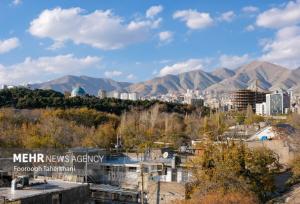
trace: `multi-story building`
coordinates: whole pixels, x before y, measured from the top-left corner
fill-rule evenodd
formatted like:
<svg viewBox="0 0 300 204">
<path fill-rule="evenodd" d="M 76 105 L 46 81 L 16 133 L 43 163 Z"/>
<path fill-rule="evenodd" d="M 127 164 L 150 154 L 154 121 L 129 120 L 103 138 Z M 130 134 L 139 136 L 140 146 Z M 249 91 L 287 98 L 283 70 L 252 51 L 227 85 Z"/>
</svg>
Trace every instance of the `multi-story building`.
<svg viewBox="0 0 300 204">
<path fill-rule="evenodd" d="M 8 85 L 4 84 L 3 83 L 0 87 L 0 90 L 4 89 L 8 89 Z"/>
<path fill-rule="evenodd" d="M 129 94 L 126 92 L 124 92 L 120 94 L 120 99 L 123 100 L 128 100 L 129 98 Z"/>
<path fill-rule="evenodd" d="M 266 102 L 262 103 L 257 103 L 256 106 L 256 114 L 259 115 L 266 115 Z"/>
<path fill-rule="evenodd" d="M 101 100 L 102 99 L 107 97 L 107 94 L 105 90 L 101 90 L 101 88 L 98 92 L 98 96 Z"/>
<path fill-rule="evenodd" d="M 204 101 L 202 97 L 201 99 L 200 91 L 198 90 L 194 90 L 196 91 L 189 89 L 187 89 L 186 93 L 184 95 L 184 99 L 183 103 L 184 103 L 196 106 L 202 106 L 204 105 Z"/>
<path fill-rule="evenodd" d="M 288 93 L 282 90 L 266 95 L 266 115 L 274 115 L 287 114 L 290 108 L 290 97 Z"/>
<path fill-rule="evenodd" d="M 139 98 L 138 97 L 136 92 L 130 92 L 132 93 L 128 93 L 128 99 L 131 100 L 135 101 Z"/>
<path fill-rule="evenodd" d="M 261 103 L 265 102 L 266 98 L 266 93 L 262 92 L 259 92 L 246 89 L 242 89 L 244 90 L 239 90 L 234 92 L 232 95 L 232 99 L 233 105 L 235 109 L 240 111 L 242 110 L 246 110 L 249 105 L 251 105 L 252 109 L 255 110 L 256 106 L 257 103 Z"/>
<path fill-rule="evenodd" d="M 120 93 L 117 91 L 113 91 L 111 94 L 112 99 L 113 98 L 120 99 Z"/>
</svg>

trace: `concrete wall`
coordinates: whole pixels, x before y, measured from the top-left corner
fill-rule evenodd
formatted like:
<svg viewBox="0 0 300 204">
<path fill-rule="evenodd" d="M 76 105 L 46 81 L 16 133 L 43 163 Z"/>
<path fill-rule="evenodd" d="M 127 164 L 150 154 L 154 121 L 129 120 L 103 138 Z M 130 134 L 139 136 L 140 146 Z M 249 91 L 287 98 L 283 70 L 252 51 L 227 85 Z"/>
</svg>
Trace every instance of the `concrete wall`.
<svg viewBox="0 0 300 204">
<path fill-rule="evenodd" d="M 185 199 L 185 185 L 174 182 L 154 182 L 150 181 L 148 182 L 147 195 L 147 200 L 149 204 L 166 204 L 174 202 L 176 200 L 181 200 Z"/>
<path fill-rule="evenodd" d="M 282 164 L 288 164 L 294 157 L 294 153 L 291 149 L 287 142 L 283 140 L 267 140 L 265 141 L 250 141 L 245 143 L 248 147 L 252 148 L 256 148 L 265 147 L 275 152 L 279 157 L 279 162 Z"/>
</svg>

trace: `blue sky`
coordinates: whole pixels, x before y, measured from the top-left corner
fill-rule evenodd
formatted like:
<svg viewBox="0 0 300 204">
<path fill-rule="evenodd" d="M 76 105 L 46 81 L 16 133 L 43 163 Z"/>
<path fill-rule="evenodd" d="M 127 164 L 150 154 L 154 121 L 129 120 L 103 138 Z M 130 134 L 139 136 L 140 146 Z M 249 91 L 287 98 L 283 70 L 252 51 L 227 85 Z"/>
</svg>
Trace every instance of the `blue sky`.
<svg viewBox="0 0 300 204">
<path fill-rule="evenodd" d="M 108 1 L 100 0 L 54 0 L 48 1 L 38 0 L 0 0 L 0 84 L 20 84 L 47 81 L 68 74 L 98 77 L 108 77 L 116 80 L 137 82 L 168 74 L 175 74 L 196 69 L 210 71 L 218 67 L 227 67 L 233 69 L 252 60 L 263 60 L 272 62 L 292 69 L 300 66 L 300 0 L 288 1 L 278 0 L 260 1 L 248 1 L 230 0 L 223 4 L 216 0 L 205 0 L 201 1 L 187 0 L 144 1 L 138 0 L 112 0 Z"/>
</svg>

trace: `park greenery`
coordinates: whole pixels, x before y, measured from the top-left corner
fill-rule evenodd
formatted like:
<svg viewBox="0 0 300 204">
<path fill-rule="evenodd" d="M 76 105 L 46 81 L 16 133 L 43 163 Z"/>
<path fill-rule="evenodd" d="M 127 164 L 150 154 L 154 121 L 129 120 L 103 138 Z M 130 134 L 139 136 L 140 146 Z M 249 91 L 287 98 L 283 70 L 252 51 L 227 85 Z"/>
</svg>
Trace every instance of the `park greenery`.
<svg viewBox="0 0 300 204">
<path fill-rule="evenodd" d="M 84 108 L 94 109 L 98 111 L 117 114 L 117 115 L 121 115 L 123 112 L 132 110 L 133 109 L 140 110 L 144 110 L 149 108 L 155 104 L 163 104 L 164 106 L 162 111 L 170 112 L 174 112 L 182 114 L 191 113 L 195 110 L 195 107 L 187 105 L 183 105 L 174 103 L 167 103 L 154 100 L 139 100 L 135 101 L 127 100 L 123 100 L 112 98 L 108 98 L 100 99 L 94 96 L 87 95 L 84 97 L 70 97 L 59 92 L 52 90 L 45 90 L 39 89 L 31 90 L 26 88 L 18 88 L 6 89 L 0 90 L 0 107 L 12 107 L 18 109 L 26 109 L 49 108 L 59 108 L 63 109 L 74 108 Z M 208 109 L 204 110 L 207 114 Z"/>
</svg>

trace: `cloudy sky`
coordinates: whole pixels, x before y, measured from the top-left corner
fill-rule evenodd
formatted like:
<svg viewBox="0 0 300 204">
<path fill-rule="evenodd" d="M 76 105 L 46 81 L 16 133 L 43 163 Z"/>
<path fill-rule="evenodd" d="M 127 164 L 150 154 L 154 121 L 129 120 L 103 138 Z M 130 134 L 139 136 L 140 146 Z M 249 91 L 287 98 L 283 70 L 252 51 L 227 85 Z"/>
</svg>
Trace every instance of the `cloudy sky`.
<svg viewBox="0 0 300 204">
<path fill-rule="evenodd" d="M 205 0 L 201 1 L 187 0 L 167 0 L 161 1 L 149 0 L 145 1 L 137 0 L 37 0 L 0 0 L 0 84 L 20 84 L 47 81 L 65 75 L 86 75 L 96 77 L 108 77 L 116 80 L 137 82 L 155 77 L 198 69 L 209 71 L 217 67 L 227 67 L 233 69 L 252 60 L 263 60 L 279 64 L 292 69 L 300 66 L 300 0 L 289 1 L 277 0 L 262 1 L 258 0 L 228 0 L 225 4 L 221 4 L 219 0 Z"/>
</svg>

